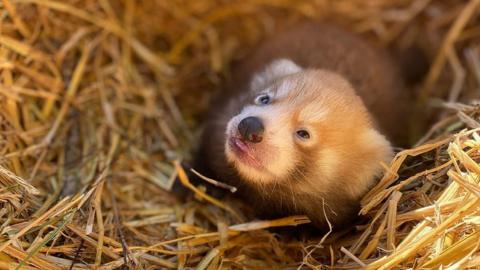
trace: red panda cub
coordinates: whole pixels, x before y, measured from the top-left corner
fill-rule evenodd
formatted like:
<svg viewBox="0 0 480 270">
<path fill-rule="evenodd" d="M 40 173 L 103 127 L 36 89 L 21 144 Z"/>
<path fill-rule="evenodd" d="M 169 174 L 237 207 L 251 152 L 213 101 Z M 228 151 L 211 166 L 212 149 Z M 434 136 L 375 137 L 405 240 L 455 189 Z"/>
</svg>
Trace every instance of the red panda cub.
<svg viewBox="0 0 480 270">
<path fill-rule="evenodd" d="M 318 228 L 327 229 L 327 219 L 336 229 L 354 221 L 359 209 L 359 201 L 374 183 L 382 172 L 381 162 L 388 163 L 393 155 L 391 140 L 401 141 L 405 131 L 407 97 L 403 89 L 403 82 L 384 51 L 371 45 L 359 37 L 337 26 L 321 23 L 300 23 L 269 37 L 233 68 L 231 81 L 227 83 L 225 90 L 211 106 L 198 155 L 197 163 L 206 175 L 239 188 L 237 194 L 262 217 L 279 217 L 297 214 L 307 215 Z"/>
</svg>

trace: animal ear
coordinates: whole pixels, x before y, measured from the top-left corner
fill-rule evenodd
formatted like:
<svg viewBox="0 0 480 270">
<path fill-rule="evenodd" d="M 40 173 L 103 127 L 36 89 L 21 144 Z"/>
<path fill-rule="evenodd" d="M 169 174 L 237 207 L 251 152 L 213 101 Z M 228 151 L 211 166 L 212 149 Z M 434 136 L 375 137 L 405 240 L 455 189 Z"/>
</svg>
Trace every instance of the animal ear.
<svg viewBox="0 0 480 270">
<path fill-rule="evenodd" d="M 251 90 L 258 90 L 265 87 L 273 82 L 274 80 L 302 71 L 303 69 L 292 61 L 288 59 L 279 59 L 272 62 L 262 71 L 256 74 L 253 78 L 251 84 Z"/>
</svg>

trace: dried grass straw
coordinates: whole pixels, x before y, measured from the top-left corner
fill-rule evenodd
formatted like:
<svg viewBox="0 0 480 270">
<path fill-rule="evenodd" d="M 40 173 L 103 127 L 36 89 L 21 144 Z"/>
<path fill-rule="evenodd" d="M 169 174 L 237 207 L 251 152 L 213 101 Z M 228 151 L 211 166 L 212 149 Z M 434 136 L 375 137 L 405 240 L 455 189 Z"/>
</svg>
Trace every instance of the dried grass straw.
<svg viewBox="0 0 480 270">
<path fill-rule="evenodd" d="M 364 269 L 471 269 L 479 267 L 480 219 L 478 212 L 480 204 L 480 139 L 479 106 L 469 102 L 480 86 L 479 1 L 382 0 L 320 1 L 295 0 L 195 1 L 113 1 L 1 0 L 0 5 L 0 206 L 0 269 L 190 269 L 320 269 L 325 268 Z M 337 232 L 301 240 L 289 239 L 266 229 L 279 226 L 294 226 L 309 222 L 303 215 L 270 221 L 256 221 L 246 218 L 237 204 L 211 198 L 202 187 L 191 184 L 177 160 L 186 159 L 198 132 L 197 116 L 205 110 L 212 92 L 229 73 L 229 63 L 243 55 L 278 22 L 291 22 L 305 18 L 334 20 L 382 45 L 407 48 L 415 44 L 429 52 L 433 63 L 423 83 L 417 87 L 420 103 L 434 96 L 444 98 L 442 119 L 427 132 L 415 148 L 401 151 L 386 168 L 384 176 L 362 201 L 362 209 L 367 221 L 353 232 Z M 193 198 L 185 203 L 178 202 L 169 191 L 177 174 L 183 184 L 192 190 Z"/>
</svg>

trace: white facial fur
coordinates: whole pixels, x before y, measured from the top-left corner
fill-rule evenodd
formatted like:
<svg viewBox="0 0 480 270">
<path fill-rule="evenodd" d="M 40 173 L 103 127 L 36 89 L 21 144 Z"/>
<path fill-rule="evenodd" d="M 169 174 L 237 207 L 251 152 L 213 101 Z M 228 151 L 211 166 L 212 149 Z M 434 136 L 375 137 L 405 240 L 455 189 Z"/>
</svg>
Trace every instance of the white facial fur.
<svg viewBox="0 0 480 270">
<path fill-rule="evenodd" d="M 263 141 L 258 145 L 251 145 L 255 152 L 255 156 L 263 166 L 261 169 L 255 168 L 238 161 L 236 156 L 231 150 L 227 139 L 226 148 L 226 155 L 228 160 L 235 165 L 240 174 L 250 180 L 267 183 L 285 175 L 295 166 L 294 143 L 294 128 L 291 123 L 290 119 L 293 112 L 285 104 L 277 105 L 273 104 L 262 106 L 253 104 L 244 107 L 241 113 L 232 118 L 227 125 L 226 133 L 227 137 L 233 136 L 237 136 L 237 128 L 240 121 L 250 116 L 254 116 L 260 118 L 266 128 Z M 286 97 L 290 91 L 297 89 L 289 80 L 285 80 L 277 87 L 276 91 L 272 91 L 271 86 L 272 82 L 302 71 L 302 68 L 291 61 L 286 59 L 280 59 L 273 62 L 261 72 L 254 76 L 250 85 L 250 90 L 255 93 L 262 94 L 268 94 L 272 100 L 277 100 Z M 315 140 L 312 137 L 310 141 Z"/>
<path fill-rule="evenodd" d="M 279 59 L 274 61 L 261 72 L 255 75 L 250 85 L 250 89 L 253 91 L 257 91 L 262 89 L 270 85 L 273 81 L 286 76 L 300 72 L 303 69 L 290 60 L 286 59 Z"/>
<path fill-rule="evenodd" d="M 254 181 L 264 182 L 268 182 L 283 176 L 293 168 L 295 164 L 294 148 L 292 138 L 293 136 L 292 131 L 293 127 L 289 123 L 290 113 L 283 108 L 278 106 L 256 106 L 252 105 L 244 107 L 241 113 L 231 119 L 227 126 L 227 136 L 235 136 L 239 122 L 244 119 L 250 116 L 254 116 L 260 118 L 266 128 L 264 138 L 261 143 L 257 144 L 251 145 L 251 149 L 255 151 L 255 155 L 257 159 L 264 167 L 260 170 L 247 165 L 237 160 L 235 154 L 230 151 L 230 147 L 227 142 L 227 149 L 226 153 L 229 161 L 234 163 L 240 173 L 244 175 L 245 177 Z"/>
</svg>

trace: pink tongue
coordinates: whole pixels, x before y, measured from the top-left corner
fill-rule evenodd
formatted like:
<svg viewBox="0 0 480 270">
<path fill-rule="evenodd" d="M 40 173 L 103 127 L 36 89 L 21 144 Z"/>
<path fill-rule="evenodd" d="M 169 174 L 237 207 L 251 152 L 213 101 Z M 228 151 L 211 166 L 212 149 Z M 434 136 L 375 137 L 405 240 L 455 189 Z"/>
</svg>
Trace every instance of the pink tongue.
<svg viewBox="0 0 480 270">
<path fill-rule="evenodd" d="M 237 147 L 241 149 L 242 151 L 247 152 L 249 151 L 249 148 L 248 147 L 241 139 L 235 138 L 234 141 Z"/>
</svg>

